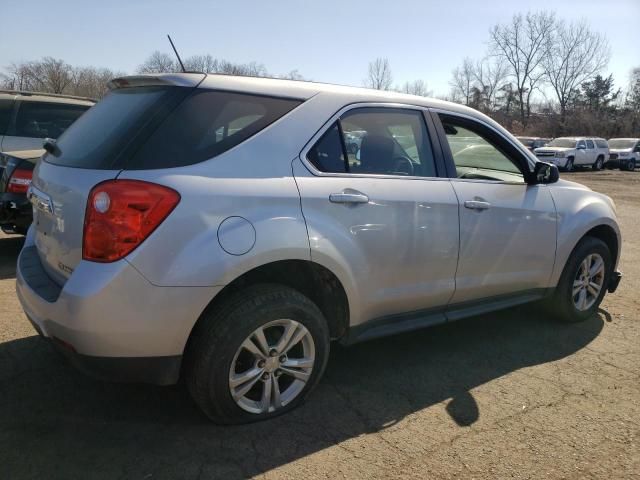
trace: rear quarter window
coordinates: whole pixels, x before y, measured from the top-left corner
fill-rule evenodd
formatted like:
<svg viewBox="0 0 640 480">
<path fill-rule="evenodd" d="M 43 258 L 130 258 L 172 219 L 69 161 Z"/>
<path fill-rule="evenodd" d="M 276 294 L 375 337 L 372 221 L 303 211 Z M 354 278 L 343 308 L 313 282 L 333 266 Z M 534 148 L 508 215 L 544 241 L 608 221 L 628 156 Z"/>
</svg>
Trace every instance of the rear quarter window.
<svg viewBox="0 0 640 480">
<path fill-rule="evenodd" d="M 608 148 L 608 143 L 604 140 L 596 140 L 596 144 L 598 147 L 599 148 Z"/>
<path fill-rule="evenodd" d="M 302 102 L 298 100 L 201 89 L 197 89 L 176 108 L 144 143 L 134 157 L 126 165 L 126 169 L 152 169 L 178 167 L 197 163 L 214 157 L 240 144 L 286 114 Z"/>
<path fill-rule="evenodd" d="M 7 134 L 13 110 L 14 99 L 0 99 L 0 135 L 4 135 Z"/>
<path fill-rule="evenodd" d="M 50 102 L 52 103 L 29 101 L 21 101 L 16 118 L 15 127 L 13 135 L 21 137 L 40 138 L 45 138 L 47 137 L 56 139 L 82 115 L 89 107 L 85 105 L 68 104 Z"/>
</svg>

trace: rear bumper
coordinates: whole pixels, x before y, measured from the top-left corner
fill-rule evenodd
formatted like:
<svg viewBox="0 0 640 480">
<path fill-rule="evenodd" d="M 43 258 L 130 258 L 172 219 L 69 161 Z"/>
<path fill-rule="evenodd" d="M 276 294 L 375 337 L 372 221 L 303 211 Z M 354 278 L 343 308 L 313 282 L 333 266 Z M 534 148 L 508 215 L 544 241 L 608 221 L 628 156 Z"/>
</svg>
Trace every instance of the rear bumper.
<svg viewBox="0 0 640 480">
<path fill-rule="evenodd" d="M 4 192 L 0 194 L 0 227 L 4 230 L 17 233 L 25 233 L 32 221 L 32 207 L 25 195 Z"/>
<path fill-rule="evenodd" d="M 182 355 L 192 328 L 202 311 L 220 288 L 158 287 L 151 284 L 124 260 L 108 264 L 81 262 L 63 286 L 56 285 L 44 270 L 29 234 L 19 258 L 16 279 L 17 295 L 28 318 L 41 335 L 49 339 L 81 370 L 103 379 L 161 384 L 172 384 L 178 380 Z"/>
</svg>

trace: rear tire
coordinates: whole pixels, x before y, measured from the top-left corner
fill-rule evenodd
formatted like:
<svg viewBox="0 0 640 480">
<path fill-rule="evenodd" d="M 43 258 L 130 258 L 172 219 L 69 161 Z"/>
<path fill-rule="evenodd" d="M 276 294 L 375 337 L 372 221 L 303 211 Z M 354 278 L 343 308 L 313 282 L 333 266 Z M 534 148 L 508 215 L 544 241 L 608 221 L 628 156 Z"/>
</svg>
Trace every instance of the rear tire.
<svg viewBox="0 0 640 480">
<path fill-rule="evenodd" d="M 200 319 L 193 332 L 187 349 L 185 370 L 186 382 L 192 397 L 205 414 L 217 424 L 240 424 L 264 420 L 287 412 L 299 405 L 318 383 L 325 369 L 330 349 L 330 338 L 326 321 L 316 305 L 296 290 L 276 284 L 262 284 L 249 287 L 232 295 Z M 286 350 L 275 352 L 286 332 L 288 322 L 292 324 L 291 343 L 300 334 L 305 336 Z M 310 367 L 305 368 L 293 366 L 295 362 L 312 358 Z M 249 390 L 243 393 L 243 388 L 251 383 Z M 292 370 L 303 379 L 291 375 Z M 283 340 L 283 345 L 291 342 Z"/>
<path fill-rule="evenodd" d="M 547 303 L 547 308 L 558 320 L 570 323 L 584 321 L 593 315 L 598 309 L 606 292 L 610 280 L 613 267 L 611 254 L 606 244 L 602 240 L 588 236 L 582 239 L 574 249 L 569 258 L 562 273 L 560 280 L 552 297 Z M 595 269 L 597 265 L 597 260 L 601 259 L 603 263 L 603 269 L 600 277 L 596 276 L 585 279 L 583 274 L 583 265 L 590 257 L 593 262 L 590 266 Z M 575 295 L 576 290 L 582 288 L 581 283 L 584 278 L 585 285 L 601 284 L 597 294 L 585 287 L 585 302 L 580 305 L 581 291 Z"/>
<path fill-rule="evenodd" d="M 627 170 L 630 171 L 635 171 L 636 165 L 636 163 L 635 159 L 631 159 L 627 164 Z"/>
</svg>

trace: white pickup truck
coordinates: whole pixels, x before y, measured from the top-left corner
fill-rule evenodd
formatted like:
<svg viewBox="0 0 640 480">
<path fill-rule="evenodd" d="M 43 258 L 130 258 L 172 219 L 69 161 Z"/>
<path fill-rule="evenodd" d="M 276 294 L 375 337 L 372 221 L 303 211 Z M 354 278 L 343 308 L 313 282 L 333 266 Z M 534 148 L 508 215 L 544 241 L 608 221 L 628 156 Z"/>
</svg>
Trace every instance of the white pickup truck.
<svg viewBox="0 0 640 480">
<path fill-rule="evenodd" d="M 590 167 L 594 170 L 601 170 L 606 162 L 609 158 L 609 147 L 606 139 L 591 137 L 560 137 L 553 140 L 543 147 L 538 148 L 534 150 L 535 155 L 542 161 L 550 162 L 567 171 L 571 171 L 577 167 Z"/>
</svg>

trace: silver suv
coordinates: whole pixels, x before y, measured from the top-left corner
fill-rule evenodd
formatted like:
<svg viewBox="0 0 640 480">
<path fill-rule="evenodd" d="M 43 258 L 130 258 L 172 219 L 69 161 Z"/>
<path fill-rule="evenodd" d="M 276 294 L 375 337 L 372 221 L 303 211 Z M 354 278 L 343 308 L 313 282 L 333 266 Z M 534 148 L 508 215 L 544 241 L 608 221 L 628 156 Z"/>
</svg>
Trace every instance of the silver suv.
<svg viewBox="0 0 640 480">
<path fill-rule="evenodd" d="M 94 100 L 86 98 L 73 96 L 30 92 L 0 90 L 0 152 L 7 152 L 38 149 L 42 147 L 44 137 L 56 139 L 81 115 L 88 109 L 95 104 Z"/>
<path fill-rule="evenodd" d="M 32 325 L 84 371 L 112 379 L 172 384 L 183 374 L 193 398 L 210 418 L 220 423 L 239 423 L 267 418 L 295 408 L 319 381 L 327 362 L 331 339 L 347 344 L 433 325 L 532 301 L 545 300 L 564 321 L 580 321 L 593 314 L 607 291 L 614 291 L 621 277 L 616 268 L 622 242 L 611 199 L 575 183 L 559 180 L 557 167 L 539 161 L 497 123 L 468 107 L 414 96 L 305 82 L 195 74 L 124 77 L 111 82 L 112 91 L 54 143 L 35 169 L 29 195 L 36 213 L 18 261 L 17 294 Z M 357 152 L 345 145 L 348 135 L 360 137 Z"/>
</svg>

